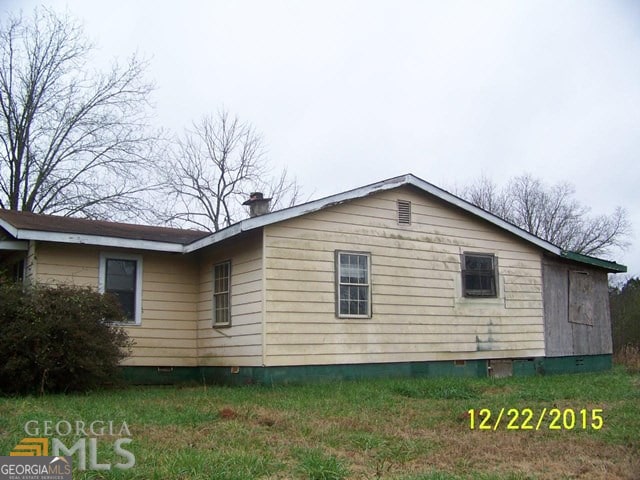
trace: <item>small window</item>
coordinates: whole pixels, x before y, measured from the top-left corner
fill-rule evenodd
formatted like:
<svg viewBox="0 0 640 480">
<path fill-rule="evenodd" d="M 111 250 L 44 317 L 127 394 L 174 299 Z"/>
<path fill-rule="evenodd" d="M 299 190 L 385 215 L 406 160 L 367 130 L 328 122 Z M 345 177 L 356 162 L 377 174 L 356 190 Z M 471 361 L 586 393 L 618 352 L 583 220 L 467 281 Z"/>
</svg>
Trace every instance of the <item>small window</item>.
<svg viewBox="0 0 640 480">
<path fill-rule="evenodd" d="M 215 265 L 213 273 L 213 326 L 230 326 L 231 322 L 230 309 L 230 277 L 231 263 L 227 261 Z"/>
<path fill-rule="evenodd" d="M 24 283 L 25 277 L 26 263 L 24 259 L 20 259 L 19 261 L 13 264 L 12 269 L 12 275 L 14 282 L 19 283 Z"/>
<path fill-rule="evenodd" d="M 140 256 L 120 255 L 113 256 L 107 255 L 101 255 L 100 262 L 100 281 L 99 290 L 103 293 L 110 293 L 116 297 L 122 308 L 126 318 L 126 323 L 135 324 L 140 324 L 141 320 L 142 273 L 142 260 Z"/>
<path fill-rule="evenodd" d="M 473 254 L 465 253 L 462 257 L 462 275 L 463 293 L 465 297 L 497 297 L 495 259 L 494 255 L 488 254 Z"/>
<path fill-rule="evenodd" d="M 411 202 L 404 200 L 397 200 L 398 216 L 398 223 L 402 225 L 411 225 Z"/>
<path fill-rule="evenodd" d="M 336 278 L 337 302 L 336 309 L 338 317 L 346 317 L 369 318 L 371 314 L 370 261 L 370 255 L 367 253 L 337 252 L 336 267 Z"/>
</svg>

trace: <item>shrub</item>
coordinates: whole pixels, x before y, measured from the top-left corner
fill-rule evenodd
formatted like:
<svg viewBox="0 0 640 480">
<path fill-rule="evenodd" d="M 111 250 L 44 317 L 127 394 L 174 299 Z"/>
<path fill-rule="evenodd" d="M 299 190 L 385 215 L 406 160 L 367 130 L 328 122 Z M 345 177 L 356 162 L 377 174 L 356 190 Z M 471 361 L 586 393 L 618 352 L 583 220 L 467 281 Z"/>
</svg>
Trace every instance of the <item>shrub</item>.
<svg viewBox="0 0 640 480">
<path fill-rule="evenodd" d="M 115 298 L 101 294 L 90 288 L 70 286 L 36 286 L 27 288 L 14 284 L 0 284 L 0 368 L 0 391 L 12 394 L 19 393 L 85 391 L 107 383 L 114 383 L 119 377 L 119 362 L 130 354 L 132 343 L 124 329 L 111 325 L 108 321 L 123 321 L 123 314 Z"/>
</svg>

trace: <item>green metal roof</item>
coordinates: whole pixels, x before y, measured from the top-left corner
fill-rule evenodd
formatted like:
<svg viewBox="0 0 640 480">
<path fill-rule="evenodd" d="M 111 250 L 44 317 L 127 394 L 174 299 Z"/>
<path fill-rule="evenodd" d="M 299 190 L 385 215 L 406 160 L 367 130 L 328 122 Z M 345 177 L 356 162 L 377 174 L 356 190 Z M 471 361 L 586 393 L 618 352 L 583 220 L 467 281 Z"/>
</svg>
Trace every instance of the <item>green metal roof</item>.
<svg viewBox="0 0 640 480">
<path fill-rule="evenodd" d="M 612 273 L 622 273 L 627 272 L 627 267 L 612 261 L 608 261 L 574 252 L 568 251 L 562 251 L 561 256 L 570 260 L 601 268 L 605 269 Z"/>
</svg>

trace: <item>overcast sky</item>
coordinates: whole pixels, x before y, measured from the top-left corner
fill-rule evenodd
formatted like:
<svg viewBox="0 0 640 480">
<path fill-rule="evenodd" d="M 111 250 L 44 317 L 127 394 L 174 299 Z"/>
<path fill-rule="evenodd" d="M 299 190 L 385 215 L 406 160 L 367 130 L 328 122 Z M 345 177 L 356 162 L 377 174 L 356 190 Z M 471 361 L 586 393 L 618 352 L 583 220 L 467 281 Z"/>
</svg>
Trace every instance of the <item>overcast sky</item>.
<svg viewBox="0 0 640 480">
<path fill-rule="evenodd" d="M 252 124 L 264 137 L 270 159 L 297 177 L 305 192 L 316 198 L 409 172 L 446 189 L 467 183 L 483 174 L 502 184 L 512 176 L 528 172 L 550 183 L 567 180 L 575 185 L 577 198 L 595 213 L 610 213 L 618 204 L 628 210 L 635 232 L 630 250 L 614 255 L 637 276 L 640 272 L 640 1 L 634 1 L 354 1 L 263 1 L 0 0 L 0 13 L 22 9 L 28 14 L 37 3 L 70 13 L 83 23 L 102 60 L 124 59 L 135 51 L 152 60 L 147 76 L 157 84 L 155 95 L 158 125 L 178 132 L 204 114 L 225 108 Z"/>
</svg>

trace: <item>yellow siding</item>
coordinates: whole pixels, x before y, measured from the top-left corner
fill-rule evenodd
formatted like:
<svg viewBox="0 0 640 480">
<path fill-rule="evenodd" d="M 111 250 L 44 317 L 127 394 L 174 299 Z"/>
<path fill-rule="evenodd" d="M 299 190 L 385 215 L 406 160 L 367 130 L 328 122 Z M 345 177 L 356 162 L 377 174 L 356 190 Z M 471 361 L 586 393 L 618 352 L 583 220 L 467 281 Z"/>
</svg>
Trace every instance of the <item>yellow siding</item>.
<svg viewBox="0 0 640 480">
<path fill-rule="evenodd" d="M 36 250 L 37 279 L 41 283 L 67 283 L 98 288 L 99 262 L 101 252 L 112 253 L 120 251 L 127 254 L 134 253 L 142 256 L 143 268 L 142 313 L 141 325 L 125 328 L 135 343 L 132 356 L 125 361 L 123 365 L 150 366 L 197 366 L 197 335 L 196 320 L 198 268 L 194 258 L 173 254 L 97 248 L 88 246 L 39 243 Z"/>
<path fill-rule="evenodd" d="M 36 247 L 35 259 L 37 280 L 38 283 L 55 284 L 70 284 L 98 288 L 99 255 L 100 251 L 94 248 L 75 245 L 71 245 L 44 243 L 39 242 Z"/>
<path fill-rule="evenodd" d="M 136 343 L 133 356 L 124 364 L 146 366 L 238 366 L 328 364 L 524 357 L 544 355 L 544 341 L 541 272 L 541 255 L 538 249 L 491 225 L 406 186 L 353 201 L 237 237 L 189 255 L 122 250 L 143 256 L 142 324 L 126 328 Z M 76 284 L 97 288 L 100 253 L 119 251 L 88 246 L 38 243 L 36 250 L 30 249 L 30 269 L 39 282 Z M 335 316 L 335 250 L 361 251 L 371 253 L 372 315 L 371 319 L 343 319 Z M 499 271 L 499 297 L 494 299 L 471 299 L 462 297 L 460 254 L 466 251 L 495 254 Z M 212 328 L 212 274 L 215 263 L 231 260 L 231 327 Z M 397 199 L 412 201 L 412 226 L 397 225 Z"/>
<path fill-rule="evenodd" d="M 406 187 L 363 198 L 265 228 L 266 320 L 265 365 L 325 364 L 499 358 L 544 355 L 544 342 L 541 277 L 541 255 L 537 249 L 498 228 Z M 372 293 L 372 319 L 343 319 L 335 316 L 334 254 L 336 250 L 362 251 L 371 253 Z M 460 256 L 464 251 L 496 254 L 499 272 L 499 297 L 494 299 L 471 299 L 462 297 Z M 397 225 L 397 199 L 412 201 L 412 225 Z"/>
<path fill-rule="evenodd" d="M 232 366 L 262 366 L 262 292 L 263 286 L 262 237 L 260 231 L 241 239 L 236 239 L 226 244 L 209 247 L 200 255 L 198 317 L 198 342 L 201 365 Z M 213 266 L 218 263 L 231 260 L 231 327 L 213 328 L 212 299 L 213 295 L 212 288 Z"/>
</svg>

